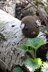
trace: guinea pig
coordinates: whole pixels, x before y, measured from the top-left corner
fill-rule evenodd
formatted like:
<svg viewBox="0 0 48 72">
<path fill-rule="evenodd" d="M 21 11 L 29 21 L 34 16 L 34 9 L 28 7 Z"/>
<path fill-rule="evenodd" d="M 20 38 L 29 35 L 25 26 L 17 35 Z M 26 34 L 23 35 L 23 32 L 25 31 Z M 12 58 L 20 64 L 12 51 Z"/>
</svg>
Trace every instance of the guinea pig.
<svg viewBox="0 0 48 72">
<path fill-rule="evenodd" d="M 36 21 L 37 21 L 37 17 L 29 16 L 27 16 L 23 18 L 21 22 L 21 26 L 23 35 L 28 38 L 32 38 L 36 37 L 39 33 L 39 27 Z"/>
</svg>

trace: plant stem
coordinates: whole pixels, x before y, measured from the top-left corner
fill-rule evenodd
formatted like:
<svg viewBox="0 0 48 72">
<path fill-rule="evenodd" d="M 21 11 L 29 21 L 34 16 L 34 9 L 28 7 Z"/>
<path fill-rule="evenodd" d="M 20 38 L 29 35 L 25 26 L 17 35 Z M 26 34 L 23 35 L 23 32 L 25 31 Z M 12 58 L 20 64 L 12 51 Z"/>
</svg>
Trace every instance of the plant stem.
<svg viewBox="0 0 48 72">
<path fill-rule="evenodd" d="M 35 51 L 34 58 L 36 58 L 36 49 Z"/>
</svg>

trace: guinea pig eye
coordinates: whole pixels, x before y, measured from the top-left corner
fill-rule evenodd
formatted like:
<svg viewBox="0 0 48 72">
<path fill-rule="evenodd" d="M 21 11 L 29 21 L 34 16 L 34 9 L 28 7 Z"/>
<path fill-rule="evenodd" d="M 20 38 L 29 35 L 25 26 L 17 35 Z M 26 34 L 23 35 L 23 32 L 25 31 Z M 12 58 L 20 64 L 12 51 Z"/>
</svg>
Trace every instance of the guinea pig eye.
<svg viewBox="0 0 48 72">
<path fill-rule="evenodd" d="M 29 27 L 25 26 L 25 30 L 28 30 L 28 28 Z"/>
</svg>

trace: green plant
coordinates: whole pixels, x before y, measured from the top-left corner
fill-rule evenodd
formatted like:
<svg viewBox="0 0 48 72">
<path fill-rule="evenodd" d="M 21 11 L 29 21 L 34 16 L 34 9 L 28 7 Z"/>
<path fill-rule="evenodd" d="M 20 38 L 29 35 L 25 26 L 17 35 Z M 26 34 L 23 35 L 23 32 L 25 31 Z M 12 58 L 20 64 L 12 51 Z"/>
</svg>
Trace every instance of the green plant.
<svg viewBox="0 0 48 72">
<path fill-rule="evenodd" d="M 35 0 L 35 3 L 36 5 L 43 4 L 42 1 L 43 0 Z"/>
<path fill-rule="evenodd" d="M 33 72 L 37 69 L 40 68 L 42 64 L 42 60 L 40 58 L 36 58 L 34 59 L 30 58 L 25 61 L 25 66 L 31 71 L 29 72 Z"/>
<path fill-rule="evenodd" d="M 16 46 L 16 48 L 20 50 L 26 52 L 24 53 L 28 52 L 33 56 L 31 58 L 27 58 L 24 63 L 25 67 L 27 67 L 29 70 L 29 72 L 33 72 L 40 68 L 41 68 L 41 71 L 40 72 L 42 71 L 43 72 L 44 72 L 42 66 L 43 61 L 41 60 L 43 59 L 37 58 L 36 57 L 36 53 L 39 48 L 43 45 L 47 44 L 48 43 L 44 38 L 40 38 L 39 37 L 35 38 L 30 38 L 24 43 Z M 43 64 L 43 65 L 44 65 L 45 64 Z"/>
<path fill-rule="evenodd" d="M 24 72 L 22 68 L 21 67 L 16 65 L 16 66 L 12 68 L 11 72 Z"/>
<path fill-rule="evenodd" d="M 20 45 L 16 46 L 16 48 L 25 52 L 31 52 L 32 55 L 36 58 L 36 52 L 40 47 L 41 46 L 47 43 L 46 40 L 44 40 L 43 38 L 32 38 L 32 39 L 29 38 L 24 44 L 20 44 Z M 34 53 L 32 54 L 32 53 Z M 34 55 L 33 54 L 34 54 Z"/>
<path fill-rule="evenodd" d="M 48 14 L 48 4 L 45 6 L 44 7 L 45 10 Z"/>
</svg>

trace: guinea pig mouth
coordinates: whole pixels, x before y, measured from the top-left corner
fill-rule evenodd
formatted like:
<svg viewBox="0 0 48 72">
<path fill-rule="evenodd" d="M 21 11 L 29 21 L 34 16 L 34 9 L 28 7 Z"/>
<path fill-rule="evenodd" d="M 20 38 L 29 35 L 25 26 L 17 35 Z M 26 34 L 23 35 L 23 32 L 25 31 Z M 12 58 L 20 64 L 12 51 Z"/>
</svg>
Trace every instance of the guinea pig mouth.
<svg viewBox="0 0 48 72">
<path fill-rule="evenodd" d="M 31 34 L 31 35 L 35 35 L 36 33 L 34 30 Z"/>
</svg>

